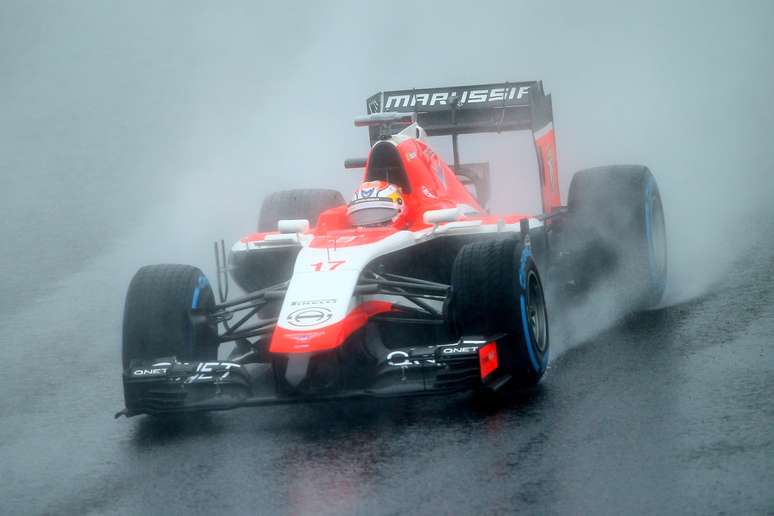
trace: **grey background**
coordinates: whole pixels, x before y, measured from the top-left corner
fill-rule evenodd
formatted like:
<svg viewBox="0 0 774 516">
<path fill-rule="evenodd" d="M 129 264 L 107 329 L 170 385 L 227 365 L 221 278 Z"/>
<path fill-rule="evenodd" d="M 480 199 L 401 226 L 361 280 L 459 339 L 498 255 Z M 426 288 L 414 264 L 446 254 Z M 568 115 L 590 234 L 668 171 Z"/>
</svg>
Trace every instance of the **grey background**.
<svg viewBox="0 0 774 516">
<path fill-rule="evenodd" d="M 774 30 L 774 4 L 768 1 L 714 2 L 424 2 L 420 3 L 312 2 L 28 2 L 4 0 L 0 3 L 0 338 L 5 355 L 0 398 L 0 497 L 13 512 L 132 512 L 136 499 L 113 508 L 104 493 L 124 493 L 121 477 L 101 483 L 104 476 L 131 467 L 142 473 L 143 443 L 170 444 L 146 423 L 107 421 L 111 408 L 120 409 L 120 318 L 126 285 L 139 265 L 156 262 L 194 263 L 212 275 L 211 240 L 224 237 L 228 242 L 253 229 L 262 197 L 271 191 L 288 187 L 329 186 L 350 194 L 359 178 L 342 168 L 343 159 L 366 153 L 367 133 L 351 126 L 353 117 L 364 112 L 366 96 L 383 89 L 540 79 L 553 95 L 563 198 L 574 170 L 594 165 L 635 162 L 649 165 L 659 181 L 669 224 L 670 272 L 667 306 L 706 297 L 732 280 L 741 284 L 753 277 L 738 269 L 748 255 L 769 255 L 774 185 L 774 150 L 771 144 Z M 495 209 L 537 210 L 534 165 L 528 137 L 508 135 L 490 139 L 471 136 L 462 140 L 463 161 L 491 160 L 496 176 Z M 212 429 L 196 427 L 182 449 L 171 446 L 170 457 L 152 467 L 189 460 L 212 443 Z M 591 317 L 554 348 L 554 357 L 611 325 L 610 317 Z M 304 428 L 318 424 L 276 411 L 271 416 Z M 757 363 L 771 366 L 770 352 L 764 346 Z M 771 264 L 755 265 L 765 285 Z M 383 435 L 397 422 L 359 435 Z M 749 313 L 747 306 L 733 306 L 729 312 Z M 616 475 L 602 463 L 599 475 Z M 201 490 L 205 484 L 190 481 L 190 489 Z M 761 470 L 771 478 L 771 462 Z M 771 338 L 768 326 L 758 338 Z M 695 316 L 699 327 L 710 319 Z M 321 469 L 342 467 L 321 462 Z"/>
</svg>

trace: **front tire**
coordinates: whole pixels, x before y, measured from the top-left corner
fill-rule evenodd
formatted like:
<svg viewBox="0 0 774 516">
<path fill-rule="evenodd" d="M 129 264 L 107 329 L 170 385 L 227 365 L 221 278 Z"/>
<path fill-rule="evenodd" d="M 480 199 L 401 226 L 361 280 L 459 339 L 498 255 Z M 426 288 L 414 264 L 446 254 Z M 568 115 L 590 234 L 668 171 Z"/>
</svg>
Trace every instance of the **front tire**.
<svg viewBox="0 0 774 516">
<path fill-rule="evenodd" d="M 212 290 L 206 277 L 198 268 L 186 265 L 152 265 L 143 267 L 137 272 L 130 283 L 126 298 L 123 323 L 122 361 L 124 369 L 130 367 L 133 361 L 145 361 L 163 357 L 174 357 L 179 361 L 216 361 L 218 352 L 217 326 L 209 321 L 208 316 L 215 304 Z"/>
<path fill-rule="evenodd" d="M 545 372 L 549 355 L 549 333 L 547 312 L 542 282 L 532 255 L 531 247 L 514 238 L 509 238 L 469 243 L 462 248 L 455 259 L 452 272 L 452 298 L 448 307 L 453 330 L 459 336 L 486 336 L 505 334 L 498 342 L 498 353 L 504 355 L 498 359 L 503 361 L 502 369 L 511 375 L 515 384 L 522 386 L 530 386 L 536 384 Z"/>
</svg>

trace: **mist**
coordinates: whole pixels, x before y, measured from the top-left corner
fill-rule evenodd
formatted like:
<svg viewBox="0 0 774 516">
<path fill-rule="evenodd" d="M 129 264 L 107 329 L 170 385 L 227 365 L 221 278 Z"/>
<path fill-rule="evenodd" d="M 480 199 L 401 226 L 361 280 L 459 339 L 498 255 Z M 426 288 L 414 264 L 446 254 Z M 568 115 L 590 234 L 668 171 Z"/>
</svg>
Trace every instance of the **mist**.
<svg viewBox="0 0 774 516">
<path fill-rule="evenodd" d="M 398 2 L 114 1 L 1 0 L 0 10 L 0 333 L 6 366 L 0 376 L 0 497 L 5 514 L 156 513 L 161 503 L 172 512 L 387 514 L 482 513 L 719 512 L 764 513 L 772 507 L 771 359 L 774 161 L 772 93 L 774 89 L 774 4 L 771 0 L 711 1 Z M 553 99 L 562 199 L 576 170 L 599 165 L 637 163 L 649 166 L 661 187 L 670 257 L 665 305 L 679 305 L 639 317 L 639 326 L 612 323 L 624 315 L 604 291 L 574 310 L 551 314 L 564 320 L 564 328 L 551 324 L 551 368 L 537 388 L 494 410 L 462 397 L 255 408 L 185 419 L 146 417 L 111 419 L 124 406 L 121 367 L 122 316 L 127 286 L 139 266 L 155 263 L 189 263 L 215 278 L 212 241 L 223 238 L 227 245 L 255 229 L 262 199 L 275 190 L 302 187 L 336 188 L 349 198 L 361 173 L 343 169 L 343 160 L 368 153 L 367 132 L 353 126 L 353 118 L 366 112 L 365 98 L 382 90 L 541 80 Z M 534 212 L 539 209 L 534 151 L 528 133 L 460 137 L 462 162 L 491 161 L 494 211 Z M 449 141 L 438 141 L 439 151 L 450 160 Z"/>
<path fill-rule="evenodd" d="M 604 164 L 641 163 L 649 166 L 659 182 L 667 219 L 670 254 L 667 303 L 680 302 L 706 292 L 754 242 L 760 222 L 772 219 L 774 152 L 770 143 L 774 112 L 767 97 L 774 89 L 772 3 L 765 1 L 730 4 L 652 2 L 623 5 L 618 2 L 551 3 L 507 2 L 483 5 L 442 2 L 398 8 L 359 2 L 337 2 L 324 6 L 295 3 L 280 8 L 261 3 L 134 2 L 121 4 L 86 1 L 76 3 L 4 2 L 0 7 L 0 160 L 3 244 L 0 254 L 3 316 L 25 315 L 40 298 L 62 297 L 61 313 L 47 314 L 51 321 L 77 319 L 78 306 L 65 301 L 96 290 L 108 301 L 104 317 L 117 320 L 126 284 L 137 267 L 152 262 L 191 262 L 213 276 L 211 241 L 220 237 L 229 242 L 254 229 L 262 197 L 275 190 L 296 187 L 338 187 L 348 198 L 360 175 L 342 168 L 343 159 L 367 153 L 367 134 L 351 125 L 354 116 L 364 113 L 366 97 L 379 90 L 540 79 L 552 94 L 563 201 L 574 170 Z M 499 136 L 495 139 L 462 138 L 462 161 L 491 160 L 495 176 L 493 207 L 527 213 L 537 209 L 533 152 L 528 138 Z M 110 270 L 108 284 L 94 270 Z"/>
</svg>

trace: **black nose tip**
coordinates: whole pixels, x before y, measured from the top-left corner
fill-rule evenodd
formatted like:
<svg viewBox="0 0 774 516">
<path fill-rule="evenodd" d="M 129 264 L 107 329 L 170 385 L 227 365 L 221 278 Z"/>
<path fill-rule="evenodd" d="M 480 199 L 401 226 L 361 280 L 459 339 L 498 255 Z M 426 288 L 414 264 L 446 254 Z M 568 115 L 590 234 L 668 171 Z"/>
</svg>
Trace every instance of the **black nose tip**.
<svg viewBox="0 0 774 516">
<path fill-rule="evenodd" d="M 298 388 L 303 380 L 307 377 L 310 359 L 310 354 L 306 353 L 301 354 L 293 354 L 289 355 L 285 374 L 285 379 L 288 385 L 292 388 Z"/>
</svg>

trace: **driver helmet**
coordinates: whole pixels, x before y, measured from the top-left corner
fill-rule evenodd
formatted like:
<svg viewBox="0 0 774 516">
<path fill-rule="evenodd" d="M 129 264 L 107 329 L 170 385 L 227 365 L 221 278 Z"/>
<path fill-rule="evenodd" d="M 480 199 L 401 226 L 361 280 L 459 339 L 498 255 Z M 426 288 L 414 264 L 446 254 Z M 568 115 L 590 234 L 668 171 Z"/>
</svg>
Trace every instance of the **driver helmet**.
<svg viewBox="0 0 774 516">
<path fill-rule="evenodd" d="M 399 186 L 383 181 L 368 181 L 361 184 L 355 192 L 353 199 L 348 205 L 347 213 L 353 226 L 373 226 L 390 224 L 396 222 L 406 209 L 401 189 Z"/>
</svg>

